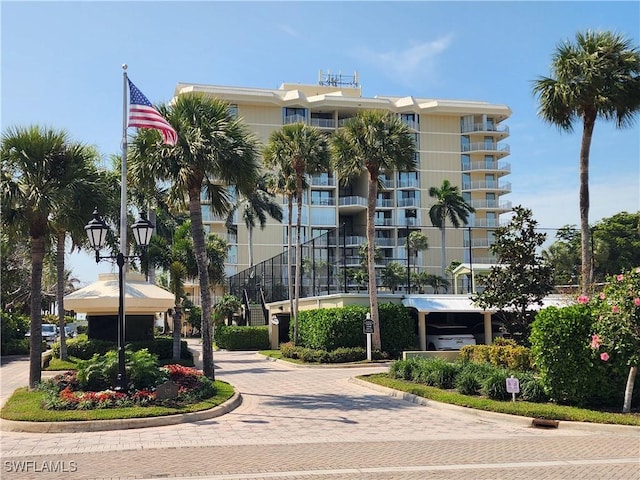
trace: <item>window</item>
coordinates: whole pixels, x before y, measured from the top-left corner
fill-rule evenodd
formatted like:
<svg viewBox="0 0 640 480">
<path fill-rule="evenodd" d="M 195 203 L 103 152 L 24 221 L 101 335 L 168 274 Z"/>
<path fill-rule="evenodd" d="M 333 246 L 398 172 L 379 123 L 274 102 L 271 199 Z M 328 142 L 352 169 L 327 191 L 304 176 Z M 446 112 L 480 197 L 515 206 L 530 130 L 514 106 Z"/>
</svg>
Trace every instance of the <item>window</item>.
<svg viewBox="0 0 640 480">
<path fill-rule="evenodd" d="M 419 115 L 415 113 L 401 113 L 400 115 L 400 119 L 408 126 L 413 129 L 418 130 L 419 130 Z"/>
<path fill-rule="evenodd" d="M 470 141 L 469 136 L 465 135 L 464 135 L 462 136 L 461 137 L 461 149 L 464 153 L 465 152 L 470 150 Z"/>
<path fill-rule="evenodd" d="M 471 189 L 471 175 L 468 173 L 463 173 L 462 176 L 462 189 L 464 190 Z"/>
<path fill-rule="evenodd" d="M 238 116 L 238 108 L 237 104 L 230 104 L 227 110 L 229 115 L 233 118 L 237 118 Z"/>
<path fill-rule="evenodd" d="M 484 139 L 484 148 L 487 150 L 494 150 L 494 146 L 493 137 L 489 136 L 485 136 Z"/>
<path fill-rule="evenodd" d="M 470 155 L 466 154 L 462 154 L 461 157 L 462 170 L 467 170 L 471 168 L 471 164 Z"/>
<path fill-rule="evenodd" d="M 487 212 L 486 217 L 486 222 L 488 227 L 492 227 L 497 226 L 496 216 L 496 212 Z"/>
<path fill-rule="evenodd" d="M 495 157 L 492 155 L 485 155 L 485 168 L 495 168 Z"/>
<path fill-rule="evenodd" d="M 284 107 L 283 112 L 283 123 L 286 124 L 295 123 L 299 122 L 306 123 L 307 111 L 305 108 L 297 107 Z"/>
<path fill-rule="evenodd" d="M 496 187 L 495 180 L 495 176 L 492 174 L 485 174 L 485 180 L 487 189 L 488 188 L 494 188 Z"/>
<path fill-rule="evenodd" d="M 418 171 L 410 171 L 408 172 L 398 172 L 398 188 L 407 187 L 419 187 L 418 176 Z"/>
<path fill-rule="evenodd" d="M 321 205 L 330 206 L 335 204 L 333 195 L 333 191 L 321 190 L 313 190 L 311 193 L 311 205 Z"/>
</svg>

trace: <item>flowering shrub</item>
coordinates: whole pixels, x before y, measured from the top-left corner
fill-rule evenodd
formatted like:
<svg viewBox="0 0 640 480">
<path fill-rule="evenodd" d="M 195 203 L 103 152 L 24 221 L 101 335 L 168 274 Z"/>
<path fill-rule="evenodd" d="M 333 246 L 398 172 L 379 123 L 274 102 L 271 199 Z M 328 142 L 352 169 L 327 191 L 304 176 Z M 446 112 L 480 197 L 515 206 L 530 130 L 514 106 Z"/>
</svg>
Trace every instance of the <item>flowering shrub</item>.
<svg viewBox="0 0 640 480">
<path fill-rule="evenodd" d="M 45 399 L 42 404 L 45 409 L 66 410 L 79 410 L 162 405 L 178 406 L 208 398 L 215 394 L 215 387 L 213 382 L 204 376 L 202 372 L 195 369 L 178 365 L 170 365 L 159 368 L 158 381 L 154 386 L 138 389 L 133 389 L 126 393 L 107 389 L 96 391 L 83 390 L 75 372 L 68 371 L 40 384 L 40 390 L 45 392 Z M 155 388 L 162 383 L 167 377 L 179 385 L 178 398 L 161 400 L 157 399 Z"/>
<path fill-rule="evenodd" d="M 591 341 L 591 348 L 598 352 L 599 358 L 603 361 L 608 361 L 614 357 L 617 357 L 628 366 L 637 366 L 640 362 L 640 267 L 608 278 L 603 290 L 588 301 L 595 317 L 594 330 Z"/>
</svg>

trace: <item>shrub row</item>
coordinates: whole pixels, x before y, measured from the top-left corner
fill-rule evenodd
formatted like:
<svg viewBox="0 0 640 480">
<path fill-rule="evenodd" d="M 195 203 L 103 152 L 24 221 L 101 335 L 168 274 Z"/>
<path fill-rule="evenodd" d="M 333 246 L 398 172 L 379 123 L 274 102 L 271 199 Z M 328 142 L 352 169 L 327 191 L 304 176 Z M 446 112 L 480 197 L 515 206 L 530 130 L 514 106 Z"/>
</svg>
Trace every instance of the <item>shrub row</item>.
<svg viewBox="0 0 640 480">
<path fill-rule="evenodd" d="M 530 349 L 521 345 L 517 345 L 515 341 L 510 339 L 496 338 L 493 344 L 489 345 L 471 345 L 465 346 L 461 349 L 459 357 L 462 361 L 468 361 L 476 363 L 489 363 L 495 366 L 520 371 L 528 371 L 533 369 L 533 358 Z"/>
<path fill-rule="evenodd" d="M 466 361 L 451 363 L 439 358 L 415 357 L 407 360 L 398 360 L 391 365 L 389 373 L 390 377 L 419 383 L 444 389 L 457 389 L 459 393 L 467 395 L 484 395 L 495 400 L 507 400 L 512 397 L 506 388 L 506 380 L 512 375 L 520 380 L 520 391 L 519 398 L 526 401 L 537 402 L 543 402 L 549 400 L 543 390 L 541 380 L 530 372 L 520 372 L 485 363 Z"/>
<path fill-rule="evenodd" d="M 231 350 L 264 350 L 270 348 L 269 336 L 268 331 L 268 326 L 232 326 L 220 325 L 215 328 L 214 338 L 217 347 L 222 349 Z"/>
<path fill-rule="evenodd" d="M 95 355 L 104 355 L 109 351 L 118 349 L 115 342 L 93 339 L 89 339 L 83 334 L 71 339 L 66 340 L 68 355 L 83 360 L 89 360 Z M 147 340 L 128 343 L 127 348 L 133 351 L 137 351 L 145 349 L 150 353 L 157 356 L 161 360 L 171 359 L 173 355 L 173 338 L 166 336 L 164 337 L 157 337 L 152 340 Z M 193 360 L 186 341 L 181 341 L 181 353 L 180 358 L 189 361 Z M 52 347 L 54 356 L 59 358 L 60 354 L 60 342 L 55 342 Z"/>
<path fill-rule="evenodd" d="M 367 359 L 367 351 L 362 347 L 340 347 L 330 351 L 322 349 L 313 349 L 300 346 L 296 346 L 289 342 L 280 345 L 280 351 L 284 357 L 294 359 L 299 359 L 305 362 L 312 363 L 343 363 L 363 361 Z M 387 359 L 388 355 L 376 350 L 372 351 L 372 359 L 377 360 Z"/>
</svg>

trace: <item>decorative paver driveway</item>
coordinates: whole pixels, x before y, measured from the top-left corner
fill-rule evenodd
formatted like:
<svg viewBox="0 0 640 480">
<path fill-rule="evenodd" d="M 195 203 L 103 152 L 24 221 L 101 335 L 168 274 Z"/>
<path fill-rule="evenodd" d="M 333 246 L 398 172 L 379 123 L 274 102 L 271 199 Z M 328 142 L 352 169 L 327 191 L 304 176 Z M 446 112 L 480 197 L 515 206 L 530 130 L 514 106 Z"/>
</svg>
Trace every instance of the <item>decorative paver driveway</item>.
<svg viewBox="0 0 640 480">
<path fill-rule="evenodd" d="M 55 434 L 2 433 L 2 478 L 83 478 L 208 478 L 216 480 L 247 479 L 373 479 L 526 479 L 596 478 L 637 479 L 640 471 L 640 429 L 634 428 L 562 428 L 555 430 L 533 429 L 522 423 L 417 405 L 350 381 L 354 376 L 383 370 L 387 367 L 302 367 L 267 360 L 255 353 L 239 352 L 215 352 L 216 377 L 232 384 L 242 393 L 243 405 L 225 416 L 190 424 L 117 431 Z"/>
</svg>

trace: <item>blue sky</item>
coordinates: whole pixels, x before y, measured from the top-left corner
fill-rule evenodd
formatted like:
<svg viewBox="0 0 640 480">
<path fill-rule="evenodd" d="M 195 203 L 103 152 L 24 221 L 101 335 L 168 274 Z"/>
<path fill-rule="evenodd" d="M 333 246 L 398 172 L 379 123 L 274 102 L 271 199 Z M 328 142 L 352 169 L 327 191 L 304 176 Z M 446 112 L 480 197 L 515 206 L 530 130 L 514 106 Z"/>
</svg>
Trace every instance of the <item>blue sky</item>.
<svg viewBox="0 0 640 480">
<path fill-rule="evenodd" d="M 40 124 L 68 130 L 74 139 L 96 145 L 105 158 L 120 151 L 122 120 L 122 63 L 128 64 L 129 77 L 153 103 L 170 101 L 177 82 L 276 88 L 282 83 L 316 83 L 319 70 L 352 74 L 357 70 L 364 96 L 391 95 L 488 101 L 508 105 L 514 113 L 506 123 L 510 128 L 510 156 L 512 193 L 504 199 L 531 208 L 541 227 L 552 228 L 579 223 L 578 200 L 578 159 L 582 126 L 578 124 L 573 134 L 562 133 L 538 119 L 536 100 L 530 91 L 533 79 L 548 74 L 552 54 L 559 41 L 575 38 L 575 32 L 589 29 L 618 31 L 640 46 L 640 2 L 206 2 L 19 2 L 1 1 L 2 93 L 1 126 Z M 640 211 L 640 132 L 638 121 L 632 129 L 618 130 L 602 120 L 596 124 L 591 153 L 591 223 L 621 211 Z M 112 270 L 108 263 L 95 266 L 90 256 L 72 255 L 68 263 L 82 283 L 94 281 L 97 273 Z"/>
</svg>

